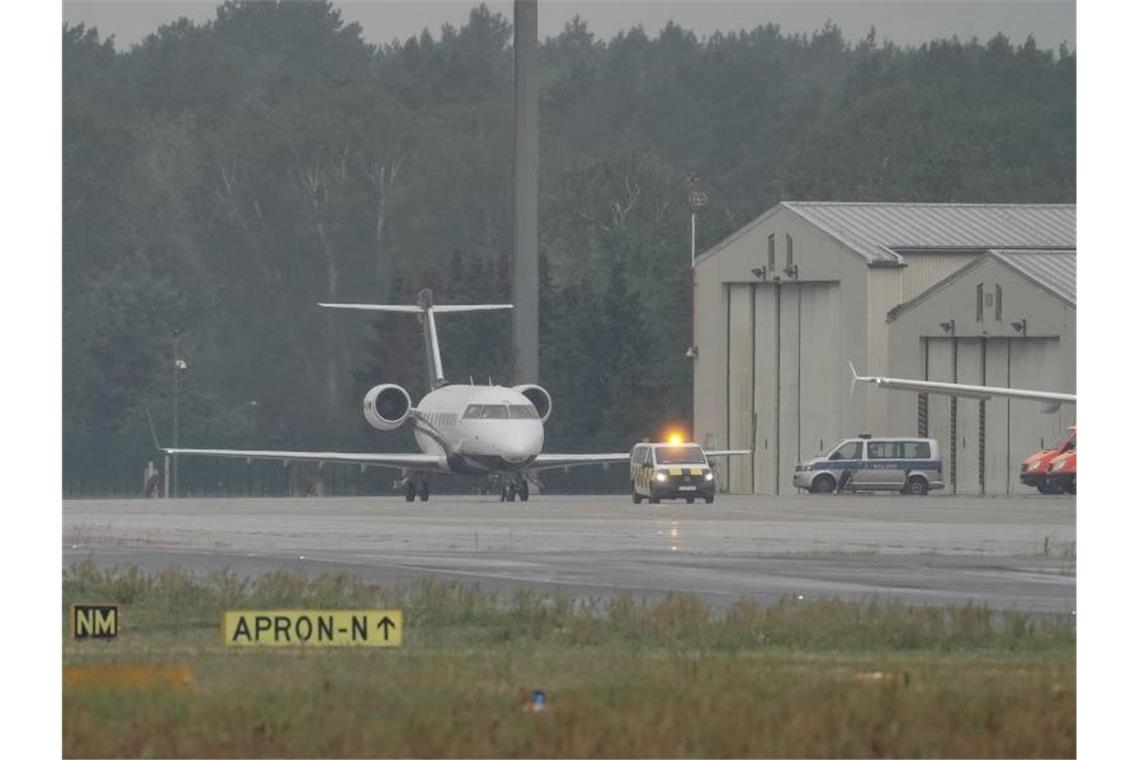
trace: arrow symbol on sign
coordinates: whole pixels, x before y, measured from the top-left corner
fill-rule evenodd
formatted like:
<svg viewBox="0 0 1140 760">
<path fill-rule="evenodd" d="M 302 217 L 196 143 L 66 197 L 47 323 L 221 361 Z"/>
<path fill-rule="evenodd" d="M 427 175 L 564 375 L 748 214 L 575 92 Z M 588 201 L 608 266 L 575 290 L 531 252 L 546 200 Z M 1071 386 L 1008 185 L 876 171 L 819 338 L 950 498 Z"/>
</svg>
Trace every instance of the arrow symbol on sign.
<svg viewBox="0 0 1140 760">
<path fill-rule="evenodd" d="M 396 627 L 396 623 L 393 621 L 386 615 L 378 622 L 378 628 L 382 629 L 383 635 L 385 641 L 389 640 L 389 629 Z"/>
</svg>

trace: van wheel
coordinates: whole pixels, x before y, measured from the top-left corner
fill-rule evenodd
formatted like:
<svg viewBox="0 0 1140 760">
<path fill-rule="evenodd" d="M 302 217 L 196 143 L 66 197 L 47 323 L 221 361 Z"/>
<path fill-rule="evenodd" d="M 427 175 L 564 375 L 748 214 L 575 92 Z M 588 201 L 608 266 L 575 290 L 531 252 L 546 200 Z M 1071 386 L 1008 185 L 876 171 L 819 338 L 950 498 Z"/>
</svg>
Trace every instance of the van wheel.
<svg viewBox="0 0 1140 760">
<path fill-rule="evenodd" d="M 637 493 L 636 488 L 631 481 L 631 486 L 632 500 L 634 504 L 641 504 L 643 497 Z"/>
<path fill-rule="evenodd" d="M 693 504 L 694 502 L 694 497 L 686 497 L 686 500 L 685 498 L 687 504 Z"/>
<path fill-rule="evenodd" d="M 654 504 L 660 504 L 661 500 L 659 497 L 649 497 L 649 503 Z"/>
<path fill-rule="evenodd" d="M 1068 486 L 1066 490 L 1067 490 L 1069 494 L 1076 495 L 1077 491 L 1077 487 L 1075 478 Z"/>
<path fill-rule="evenodd" d="M 836 480 L 830 475 L 824 474 L 813 480 L 808 491 L 815 494 L 825 494 L 834 492 L 836 487 Z"/>
<path fill-rule="evenodd" d="M 914 495 L 927 495 L 929 488 L 927 482 L 922 477 L 916 476 L 911 476 L 908 480 L 903 493 Z"/>
<path fill-rule="evenodd" d="M 706 504 L 710 504 L 714 502 L 714 496 L 709 495 L 711 496 L 706 496 L 704 500 Z"/>
</svg>

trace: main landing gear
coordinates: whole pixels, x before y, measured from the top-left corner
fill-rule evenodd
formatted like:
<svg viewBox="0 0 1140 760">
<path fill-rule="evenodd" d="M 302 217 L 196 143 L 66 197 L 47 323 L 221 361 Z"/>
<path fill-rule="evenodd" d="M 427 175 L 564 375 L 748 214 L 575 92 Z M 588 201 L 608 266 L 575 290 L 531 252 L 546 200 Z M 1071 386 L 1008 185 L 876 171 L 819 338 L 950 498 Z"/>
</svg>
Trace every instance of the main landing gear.
<svg viewBox="0 0 1140 760">
<path fill-rule="evenodd" d="M 516 497 L 523 502 L 529 500 L 529 484 L 525 477 L 514 480 L 506 480 L 505 478 L 501 484 L 500 501 L 515 501 Z"/>
<path fill-rule="evenodd" d="M 405 483 L 405 500 L 408 502 L 413 502 L 418 494 L 421 501 L 428 501 L 430 494 L 430 490 L 427 481 L 422 479 L 417 482 L 414 478 L 408 478 Z"/>
</svg>

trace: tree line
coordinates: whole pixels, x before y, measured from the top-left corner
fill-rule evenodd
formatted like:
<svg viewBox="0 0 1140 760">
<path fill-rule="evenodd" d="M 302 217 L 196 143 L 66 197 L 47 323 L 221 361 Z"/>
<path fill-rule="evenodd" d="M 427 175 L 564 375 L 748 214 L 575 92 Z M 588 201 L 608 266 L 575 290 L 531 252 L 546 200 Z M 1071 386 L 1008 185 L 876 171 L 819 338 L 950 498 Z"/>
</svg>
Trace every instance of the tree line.
<svg viewBox="0 0 1140 760">
<path fill-rule="evenodd" d="M 228 0 L 209 23 L 169 23 L 127 51 L 84 25 L 63 27 L 63 332 L 65 441 L 149 440 L 147 413 L 164 439 L 171 427 L 175 336 L 187 368 L 180 382 L 183 445 L 376 446 L 358 411 L 363 390 L 379 381 L 400 382 L 415 394 L 425 387 L 419 327 L 411 317 L 321 311 L 317 301 L 413 301 L 419 288 L 432 287 L 439 302 L 501 302 L 510 300 L 513 73 L 510 20 L 479 5 L 463 25 L 373 45 L 328 2 L 268 3 Z M 669 422 L 688 424 L 691 402 L 688 192 L 696 185 L 711 197 L 699 218 L 699 248 L 707 247 L 782 199 L 1010 202 L 1075 202 L 1075 53 L 1038 49 L 1033 39 L 943 40 L 905 48 L 867 36 L 852 42 L 833 24 L 809 34 L 788 34 L 773 25 L 700 37 L 673 23 L 652 36 L 639 26 L 600 40 L 577 18 L 540 45 L 540 381 L 555 397 L 548 438 L 635 440 Z M 452 379 L 507 382 L 511 363 L 509 316 L 493 313 L 440 318 L 444 365 Z"/>
</svg>

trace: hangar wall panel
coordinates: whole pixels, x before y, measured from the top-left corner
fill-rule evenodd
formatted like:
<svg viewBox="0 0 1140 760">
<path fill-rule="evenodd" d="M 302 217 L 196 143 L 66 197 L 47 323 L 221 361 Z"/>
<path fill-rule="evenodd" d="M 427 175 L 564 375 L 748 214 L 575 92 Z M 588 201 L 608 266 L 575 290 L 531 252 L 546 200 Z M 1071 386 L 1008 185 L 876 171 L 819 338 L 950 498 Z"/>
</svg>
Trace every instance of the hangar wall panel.
<svg viewBox="0 0 1140 760">
<path fill-rule="evenodd" d="M 754 354 L 754 392 L 757 426 L 754 459 L 754 493 L 767 494 L 776 494 L 778 467 L 777 455 L 778 439 L 776 406 L 778 390 L 777 377 L 777 342 L 778 316 L 776 287 L 769 285 L 759 285 L 754 288 L 755 347 Z"/>
<path fill-rule="evenodd" d="M 845 435 L 840 426 L 840 415 L 844 375 L 836 367 L 842 354 L 839 342 L 839 283 L 803 283 L 798 286 L 800 300 L 799 391 L 800 429 L 796 461 L 821 454 Z"/>
<path fill-rule="evenodd" d="M 794 286 L 781 286 L 779 296 L 779 424 L 778 473 L 777 477 L 778 493 L 794 493 L 793 477 L 797 456 L 800 427 L 800 330 L 799 313 L 801 302 L 799 287 Z"/>
<path fill-rule="evenodd" d="M 729 285 L 728 327 L 728 386 L 727 390 L 728 422 L 728 448 L 752 448 L 753 410 L 753 392 L 754 386 L 752 372 L 754 362 L 753 309 L 752 286 L 745 284 Z M 728 490 L 733 493 L 750 493 L 753 480 L 753 463 L 746 457 L 729 457 L 726 464 L 728 469 Z"/>
<path fill-rule="evenodd" d="M 980 481 L 981 469 L 979 460 L 980 428 L 980 400 L 959 397 L 957 407 L 957 427 L 955 444 L 957 459 L 957 493 L 975 495 L 981 493 Z M 956 382 L 977 385 L 983 383 L 982 365 L 983 359 L 982 344 L 979 339 L 958 338 L 956 349 L 957 367 Z"/>
<path fill-rule="evenodd" d="M 953 443 L 951 414 L 953 398 L 938 394 L 930 394 L 928 404 L 928 437 L 938 440 L 943 462 L 943 468 L 946 490 L 954 493 L 952 477 L 954 471 L 952 464 L 955 454 Z M 953 341 L 948 338 L 926 338 L 925 342 L 927 354 L 927 380 L 947 382 L 954 382 L 954 368 Z"/>
<path fill-rule="evenodd" d="M 1008 494 L 1017 480 L 1014 472 L 1014 479 L 1010 481 L 1011 452 L 1009 438 L 1009 419 L 1010 399 L 995 398 L 986 402 L 985 439 L 986 445 L 985 468 L 986 494 Z M 985 385 L 1009 387 L 1009 339 L 1000 338 L 985 340 Z"/>
</svg>

